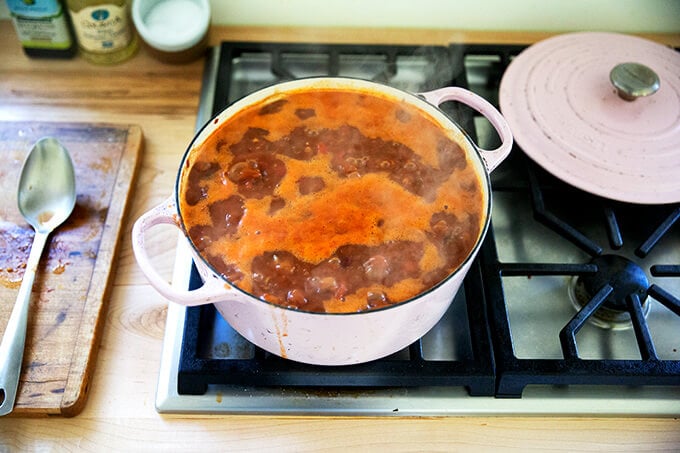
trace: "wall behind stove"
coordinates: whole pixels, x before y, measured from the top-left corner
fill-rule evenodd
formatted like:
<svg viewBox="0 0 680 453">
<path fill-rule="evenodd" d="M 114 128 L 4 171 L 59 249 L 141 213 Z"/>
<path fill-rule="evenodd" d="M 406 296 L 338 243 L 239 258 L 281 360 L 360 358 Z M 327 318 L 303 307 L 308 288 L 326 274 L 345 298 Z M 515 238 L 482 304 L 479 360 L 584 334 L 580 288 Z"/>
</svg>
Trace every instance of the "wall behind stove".
<svg viewBox="0 0 680 453">
<path fill-rule="evenodd" d="M 226 25 L 327 26 L 396 27 L 484 30 L 570 31 L 591 30 L 633 32 L 671 32 L 680 33 L 680 0 L 460 0 L 221 0 L 211 0 L 213 14 L 212 23 Z M 10 18 L 5 1 L 0 1 L 0 18 Z"/>
<path fill-rule="evenodd" d="M 565 31 L 590 30 L 636 32 L 680 32 L 680 0 L 432 0 L 211 0 L 214 23 L 229 25 L 354 26 L 379 27 L 443 28 L 477 30 L 506 30 Z"/>
</svg>

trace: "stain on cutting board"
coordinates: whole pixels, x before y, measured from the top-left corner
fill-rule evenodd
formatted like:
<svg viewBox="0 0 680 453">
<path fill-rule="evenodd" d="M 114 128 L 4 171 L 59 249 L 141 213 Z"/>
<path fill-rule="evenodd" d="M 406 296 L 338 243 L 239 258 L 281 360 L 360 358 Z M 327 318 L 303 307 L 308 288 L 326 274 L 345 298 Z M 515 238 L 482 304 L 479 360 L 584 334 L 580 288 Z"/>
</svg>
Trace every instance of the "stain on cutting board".
<svg viewBox="0 0 680 453">
<path fill-rule="evenodd" d="M 64 224 L 51 234 L 41 259 L 33 288 L 24 358 L 17 399 L 12 415 L 74 415 L 81 411 L 86 399 L 89 378 L 92 373 L 114 265 L 121 224 L 136 172 L 142 147 L 142 132 L 138 126 L 88 123 L 56 123 L 0 122 L 0 189 L 5 195 L 0 201 L 0 331 L 4 332 L 23 276 L 34 234 L 33 230 L 22 218 L 17 207 L 16 193 L 19 176 L 24 159 L 34 142 L 45 135 L 58 138 L 70 152 L 75 167 L 77 198 L 74 212 Z"/>
</svg>

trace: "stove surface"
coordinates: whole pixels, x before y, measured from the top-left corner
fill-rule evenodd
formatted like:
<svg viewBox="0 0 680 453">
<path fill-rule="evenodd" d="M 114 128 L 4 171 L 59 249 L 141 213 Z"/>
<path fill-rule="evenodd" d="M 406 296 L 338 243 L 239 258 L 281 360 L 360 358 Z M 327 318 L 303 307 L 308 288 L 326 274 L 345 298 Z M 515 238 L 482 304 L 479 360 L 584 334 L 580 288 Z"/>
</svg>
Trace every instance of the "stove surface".
<svg viewBox="0 0 680 453">
<path fill-rule="evenodd" d="M 680 271 L 679 206 L 641 206 L 612 202 L 578 191 L 548 175 L 517 150 L 492 174 L 493 202 L 492 229 L 467 279 L 443 320 L 423 338 L 409 348 L 383 360 L 360 366 L 326 368 L 300 365 L 264 353 L 236 334 L 212 307 L 186 309 L 175 304 L 169 306 L 156 403 L 158 412 L 365 415 L 497 415 L 522 414 L 603 415 L 680 415 Z M 497 91 L 503 71 L 520 46 L 332 46 L 226 43 L 214 49 L 207 62 L 197 128 L 233 101 L 261 87 L 287 79 L 326 74 L 373 79 L 414 93 L 449 85 L 466 86 L 498 106 Z M 615 321 L 592 321 L 615 299 L 600 282 L 595 293 L 580 297 L 587 280 L 601 267 L 601 256 L 618 256 L 639 268 L 646 286 L 638 299 L 619 297 L 624 310 Z M 485 149 L 494 148 L 498 139 L 487 121 L 461 106 L 445 104 L 442 108 Z M 188 243 L 179 237 L 173 284 L 183 289 L 195 285 Z"/>
</svg>

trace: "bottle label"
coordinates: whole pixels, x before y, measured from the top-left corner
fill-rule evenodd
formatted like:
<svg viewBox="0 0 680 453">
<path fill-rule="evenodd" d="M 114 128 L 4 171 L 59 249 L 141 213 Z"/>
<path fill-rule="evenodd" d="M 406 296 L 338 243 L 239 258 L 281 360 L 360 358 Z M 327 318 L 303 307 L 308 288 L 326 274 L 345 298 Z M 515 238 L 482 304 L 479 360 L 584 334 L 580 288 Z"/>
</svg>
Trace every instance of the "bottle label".
<svg viewBox="0 0 680 453">
<path fill-rule="evenodd" d="M 10 10 L 14 26 L 22 46 L 29 48 L 56 49 L 67 49 L 71 47 L 72 41 L 64 13 L 59 3 L 54 0 L 35 0 L 31 3 L 18 0 L 8 0 L 7 4 Z"/>
<path fill-rule="evenodd" d="M 104 4 L 84 8 L 77 12 L 71 11 L 71 15 L 80 47 L 88 51 L 102 53 L 114 52 L 125 48 L 130 42 L 132 38 L 132 31 L 128 21 L 126 8 L 110 4 Z"/>
</svg>

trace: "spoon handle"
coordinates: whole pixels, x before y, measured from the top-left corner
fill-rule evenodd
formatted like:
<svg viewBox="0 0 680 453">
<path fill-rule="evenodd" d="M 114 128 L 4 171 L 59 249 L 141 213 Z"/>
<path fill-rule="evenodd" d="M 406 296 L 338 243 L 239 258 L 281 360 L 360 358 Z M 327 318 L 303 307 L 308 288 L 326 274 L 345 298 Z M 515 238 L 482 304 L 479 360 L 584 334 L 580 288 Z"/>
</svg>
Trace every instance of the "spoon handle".
<svg viewBox="0 0 680 453">
<path fill-rule="evenodd" d="M 36 232 L 35 235 L 18 295 L 0 345 L 0 416 L 9 414 L 13 409 L 16 397 L 21 370 L 25 343 L 31 292 L 39 261 L 49 233 Z"/>
</svg>

